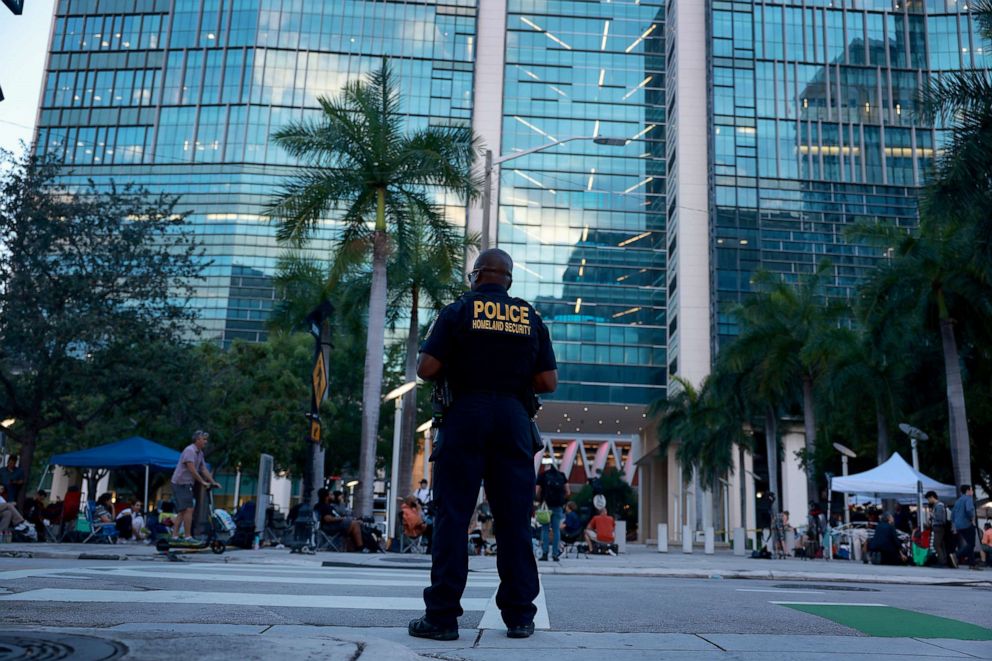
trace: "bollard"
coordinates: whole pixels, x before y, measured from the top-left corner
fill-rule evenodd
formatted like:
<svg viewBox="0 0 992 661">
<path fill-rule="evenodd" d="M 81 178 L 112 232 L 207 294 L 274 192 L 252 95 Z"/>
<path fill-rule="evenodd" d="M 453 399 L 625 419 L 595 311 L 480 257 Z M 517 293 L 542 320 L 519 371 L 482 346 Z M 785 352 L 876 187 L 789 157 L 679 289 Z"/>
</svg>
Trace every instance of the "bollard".
<svg viewBox="0 0 992 661">
<path fill-rule="evenodd" d="M 693 538 L 692 540 L 693 532 L 691 526 L 685 525 L 682 528 L 682 547 L 683 553 L 691 554 L 693 551 Z"/>
<path fill-rule="evenodd" d="M 704 554 L 710 555 L 714 554 L 715 546 L 715 532 L 713 527 L 710 526 L 704 529 Z"/>
<path fill-rule="evenodd" d="M 733 532 L 733 554 L 739 556 L 746 556 L 746 533 L 745 529 L 741 527 L 736 527 Z"/>
<path fill-rule="evenodd" d="M 657 537 L 658 553 L 668 553 L 668 525 L 665 523 L 659 523 L 657 526 Z"/>
<path fill-rule="evenodd" d="M 626 553 L 626 528 L 627 522 L 622 520 L 617 520 L 615 523 L 615 542 L 617 546 L 617 550 L 619 554 Z"/>
</svg>

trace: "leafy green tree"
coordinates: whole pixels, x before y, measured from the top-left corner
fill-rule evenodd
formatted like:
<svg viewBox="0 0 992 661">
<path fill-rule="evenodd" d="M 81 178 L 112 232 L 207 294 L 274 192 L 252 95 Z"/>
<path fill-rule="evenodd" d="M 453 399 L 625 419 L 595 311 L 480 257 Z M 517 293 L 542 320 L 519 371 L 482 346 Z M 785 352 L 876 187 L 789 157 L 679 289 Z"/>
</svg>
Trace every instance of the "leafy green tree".
<svg viewBox="0 0 992 661">
<path fill-rule="evenodd" d="M 4 153 L 0 177 L 0 243 L 6 252 L 0 262 L 0 417 L 18 420 L 7 434 L 20 445 L 21 464 L 29 474 L 41 433 L 63 423 L 78 431 L 114 409 L 140 396 L 150 384 L 137 380 L 150 346 L 175 344 L 190 331 L 196 316 L 187 303 L 206 263 L 182 215 L 175 214 L 175 198 L 155 197 L 138 187 L 67 189 L 59 186 L 60 164 L 30 154 L 19 158 Z"/>
<path fill-rule="evenodd" d="M 398 89 L 390 64 L 386 63 L 362 80 L 349 83 L 336 98 L 319 97 L 322 112 L 319 118 L 291 123 L 274 134 L 274 141 L 302 163 L 298 173 L 289 180 L 271 203 L 267 213 L 279 222 L 278 238 L 301 246 L 330 215 L 338 218 L 343 227 L 338 246 L 339 255 L 371 255 L 371 284 L 369 298 L 361 450 L 356 512 L 361 515 L 371 514 L 381 394 L 387 295 L 387 267 L 389 253 L 404 225 L 415 213 L 423 217 L 432 235 L 443 236 L 450 227 L 433 195 L 446 192 L 461 198 L 474 195 L 479 187 L 471 169 L 479 147 L 468 128 L 432 126 L 407 133 Z"/>
<path fill-rule="evenodd" d="M 609 514 L 619 520 L 627 521 L 628 527 L 628 535 L 636 530 L 638 518 L 638 508 L 637 495 L 633 488 L 626 482 L 620 472 L 614 468 L 609 468 L 599 475 L 600 487 L 607 503 L 606 507 Z M 593 489 L 590 484 L 586 484 L 572 499 L 580 507 L 592 507 L 594 496 Z"/>
</svg>

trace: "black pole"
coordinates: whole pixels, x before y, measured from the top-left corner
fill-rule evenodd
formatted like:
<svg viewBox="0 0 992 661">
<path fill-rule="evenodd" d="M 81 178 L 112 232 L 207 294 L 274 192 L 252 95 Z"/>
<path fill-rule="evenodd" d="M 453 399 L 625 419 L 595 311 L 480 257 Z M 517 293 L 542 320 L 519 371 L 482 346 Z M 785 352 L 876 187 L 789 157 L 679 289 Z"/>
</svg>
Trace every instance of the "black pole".
<svg viewBox="0 0 992 661">
<path fill-rule="evenodd" d="M 305 544 L 309 541 L 313 520 L 312 516 L 317 481 L 323 482 L 323 465 L 317 466 L 319 460 L 322 464 L 323 451 L 320 406 L 327 396 L 328 388 L 329 360 L 331 345 L 331 317 L 334 309 L 329 301 L 323 300 L 306 318 L 308 327 L 315 340 L 315 347 L 311 379 L 310 411 L 307 416 L 308 420 L 308 428 L 305 440 L 307 447 L 306 458 L 303 473 L 303 488 L 295 524 L 295 536 L 298 543 Z"/>
</svg>

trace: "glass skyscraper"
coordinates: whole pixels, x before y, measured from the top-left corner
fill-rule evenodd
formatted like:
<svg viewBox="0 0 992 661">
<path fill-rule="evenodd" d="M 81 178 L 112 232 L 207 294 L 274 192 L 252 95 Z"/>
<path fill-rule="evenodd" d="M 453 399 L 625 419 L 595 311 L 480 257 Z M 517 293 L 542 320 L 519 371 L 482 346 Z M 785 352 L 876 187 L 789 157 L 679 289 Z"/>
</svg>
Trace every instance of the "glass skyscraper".
<svg viewBox="0 0 992 661">
<path fill-rule="evenodd" d="M 330 95 L 389 56 L 397 69 L 411 125 L 471 125 L 498 158 L 567 138 L 585 138 L 505 162 L 494 171 L 491 238 L 516 260 L 514 293 L 533 302 L 549 325 L 559 356 L 561 386 L 541 415 L 541 425 L 573 460 L 578 451 L 586 471 L 620 463 L 631 479 L 638 459 L 644 537 L 659 523 L 683 520 L 671 498 L 680 481 L 673 460 L 651 455 L 652 433 L 642 430 L 644 405 L 665 394 L 672 374 L 699 384 L 720 347 L 737 332 L 725 306 L 746 296 L 753 274 L 763 267 L 793 280 L 827 257 L 834 263 L 829 285 L 834 296 L 848 296 L 878 254 L 846 240 L 844 229 L 860 218 L 882 218 L 910 228 L 916 223 L 916 196 L 943 138 L 941 129 L 914 120 L 913 97 L 922 80 L 945 71 L 989 66 L 991 44 L 981 43 L 965 0 L 60 0 L 56 9 L 36 145 L 64 158 L 71 169 L 67 183 L 129 181 L 180 196 L 212 262 L 195 301 L 208 338 L 262 340 L 274 295 L 271 280 L 280 249 L 261 209 L 293 164 L 268 138 L 284 122 L 317 113 L 316 96 Z M 481 208 L 447 204 L 448 217 L 471 232 L 481 232 Z M 327 254 L 336 233 L 332 217 L 311 247 L 315 254 Z M 595 144 L 593 136 L 626 138 L 624 147 Z M 605 451 L 589 439 L 625 438 Z M 562 434 L 584 439 L 574 452 Z M 734 486 L 728 515 L 739 516 Z"/>
<path fill-rule="evenodd" d="M 273 226 L 260 215 L 279 178 L 289 172 L 289 157 L 268 139 L 284 123 L 317 112 L 317 95 L 334 95 L 345 82 L 381 65 L 383 55 L 390 55 L 401 83 L 410 124 L 467 125 L 471 120 L 473 76 L 473 43 L 476 27 L 476 0 L 443 0 L 435 2 L 386 2 L 366 0 L 61 0 L 57 6 L 38 127 L 37 148 L 64 158 L 72 172 L 67 182 L 134 181 L 154 190 L 178 195 L 206 248 L 210 265 L 195 302 L 207 337 L 223 341 L 265 339 L 265 320 L 273 303 L 272 277 L 278 253 Z M 326 254 L 334 234 L 333 218 L 311 249 Z M 453 210 L 452 219 L 464 224 L 464 211 Z"/>
</svg>

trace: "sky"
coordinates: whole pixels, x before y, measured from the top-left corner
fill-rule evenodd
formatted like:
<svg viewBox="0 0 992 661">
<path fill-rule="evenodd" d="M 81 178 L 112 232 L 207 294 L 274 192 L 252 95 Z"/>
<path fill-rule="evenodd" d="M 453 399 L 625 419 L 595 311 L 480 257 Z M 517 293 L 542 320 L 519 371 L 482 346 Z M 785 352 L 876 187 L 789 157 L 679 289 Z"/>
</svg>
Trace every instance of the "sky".
<svg viewBox="0 0 992 661">
<path fill-rule="evenodd" d="M 3 56 L 0 60 L 0 85 L 6 99 L 0 102 L 0 149 L 19 151 L 19 140 L 30 141 L 35 123 L 55 0 L 25 0 L 22 16 L 15 16 L 4 6 L 0 4 L 0 44 L 3 48 Z"/>
</svg>

